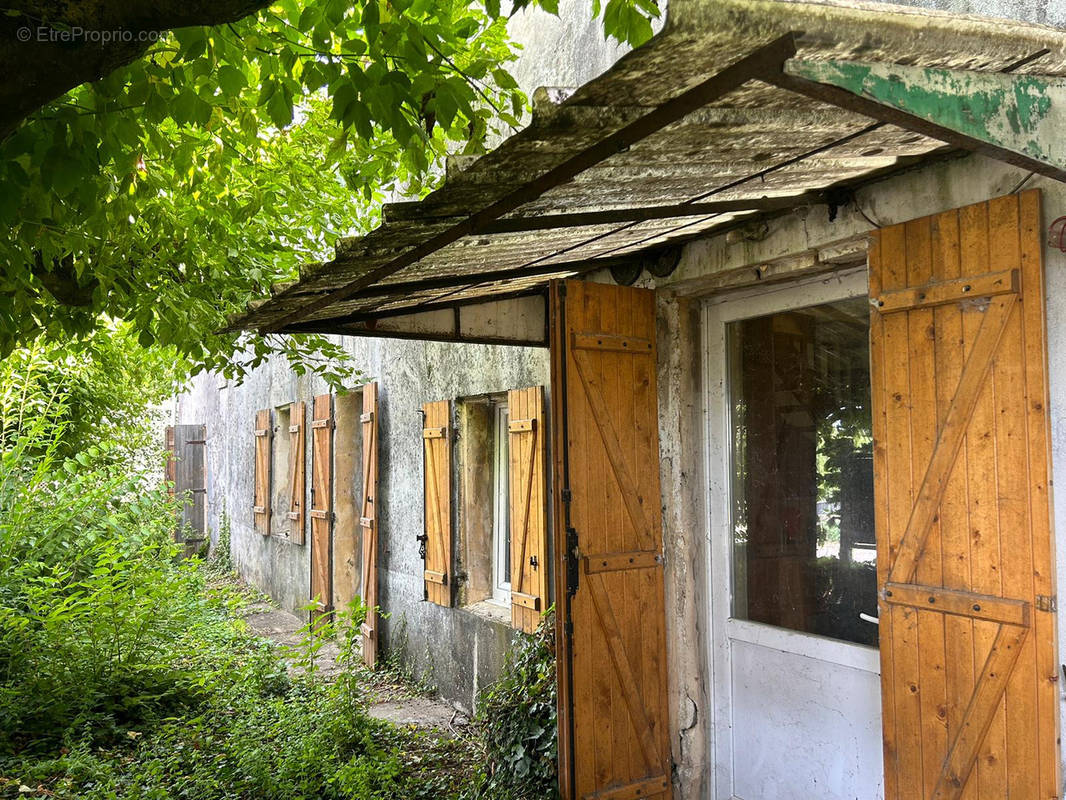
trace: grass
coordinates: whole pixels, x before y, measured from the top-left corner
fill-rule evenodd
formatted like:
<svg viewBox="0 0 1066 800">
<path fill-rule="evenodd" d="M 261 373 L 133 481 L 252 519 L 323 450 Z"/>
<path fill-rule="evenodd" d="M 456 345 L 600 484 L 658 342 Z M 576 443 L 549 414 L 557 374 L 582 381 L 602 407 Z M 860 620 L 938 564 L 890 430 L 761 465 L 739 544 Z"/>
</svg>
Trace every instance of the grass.
<svg viewBox="0 0 1066 800">
<path fill-rule="evenodd" d="M 94 730 L 73 733 L 53 752 L 15 753 L 0 759 L 0 798 L 50 797 L 83 800 L 186 798 L 190 800 L 358 798 L 368 800 L 391 798 L 459 798 L 473 795 L 483 754 L 476 739 L 398 726 L 371 718 L 365 711 L 370 697 L 411 695 L 412 691 L 390 673 L 372 673 L 355 664 L 347 663 L 346 680 L 327 682 L 288 673 L 283 653 L 272 643 L 252 634 L 241 617 L 243 607 L 262 599 L 232 577 L 215 572 L 204 583 L 205 615 L 195 640 L 184 644 L 199 648 L 197 660 L 203 675 L 200 697 L 143 726 L 126 728 L 101 741 Z"/>
</svg>

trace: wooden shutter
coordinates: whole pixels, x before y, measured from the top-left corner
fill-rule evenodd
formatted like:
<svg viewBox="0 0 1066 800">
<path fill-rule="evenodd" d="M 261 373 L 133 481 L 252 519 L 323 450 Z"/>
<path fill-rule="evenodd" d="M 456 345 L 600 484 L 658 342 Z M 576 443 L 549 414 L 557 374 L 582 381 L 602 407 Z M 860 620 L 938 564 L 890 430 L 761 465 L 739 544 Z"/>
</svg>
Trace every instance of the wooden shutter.
<svg viewBox="0 0 1066 800">
<path fill-rule="evenodd" d="M 166 440 L 169 453 L 166 467 L 169 494 L 182 497 L 182 503 L 178 511 L 178 520 L 174 536 L 175 541 L 188 543 L 187 552 L 193 552 L 196 546 L 207 538 L 206 510 L 206 427 L 201 424 L 180 424 L 166 427 Z"/>
<path fill-rule="evenodd" d="M 269 535 L 270 529 L 271 499 L 270 494 L 272 451 L 272 416 L 269 408 L 256 412 L 254 429 L 255 447 L 253 521 L 255 530 L 264 535 Z"/>
<path fill-rule="evenodd" d="M 511 587 L 512 625 L 528 633 L 536 629 L 547 598 L 547 527 L 545 460 L 546 452 L 546 431 L 542 387 L 538 386 L 508 392 L 508 427 L 509 491 L 511 547 Z"/>
<path fill-rule="evenodd" d="M 552 373 L 556 469 L 556 555 L 560 693 L 560 781 L 564 798 L 671 798 L 671 755 L 669 739 L 659 464 L 654 293 L 647 290 L 574 281 L 553 283 L 552 324 Z M 566 636 L 568 615 L 573 632 Z"/>
<path fill-rule="evenodd" d="M 305 434 L 306 404 L 301 401 L 290 404 L 290 421 L 289 430 L 290 442 L 289 459 L 290 495 L 288 516 L 290 541 L 301 545 L 305 543 L 305 515 L 304 510 L 306 487 L 306 469 Z"/>
<path fill-rule="evenodd" d="M 332 509 L 332 493 L 333 403 L 331 394 L 323 394 L 313 398 L 312 423 L 312 453 L 311 516 L 311 600 L 317 599 L 320 613 L 332 610 L 332 567 L 331 563 L 333 514 Z"/>
<path fill-rule="evenodd" d="M 1033 190 L 884 229 L 874 236 L 870 257 L 872 390 L 884 732 L 886 800 L 946 800 L 950 798 L 1057 798 L 1059 794 L 1058 714 L 1052 541 L 1049 514 L 1049 441 L 1040 196 Z"/>
<path fill-rule="evenodd" d="M 378 645 L 378 580 L 377 563 L 378 559 L 377 490 L 378 466 L 378 387 L 376 382 L 365 384 L 362 390 L 363 412 L 361 416 L 362 433 L 363 475 L 362 509 L 359 522 L 362 532 L 362 570 L 361 583 L 364 603 L 367 608 L 366 619 L 362 627 L 363 640 L 362 649 L 364 663 L 371 667 L 376 665 Z"/>
<path fill-rule="evenodd" d="M 446 400 L 423 404 L 424 426 L 422 433 L 424 456 L 424 532 L 421 542 L 424 553 L 424 575 L 426 600 L 448 607 L 451 602 L 451 418 L 450 402 Z"/>
<path fill-rule="evenodd" d="M 168 453 L 165 464 L 165 478 L 168 494 L 173 497 L 175 493 L 174 484 L 176 475 L 175 460 L 175 437 L 174 426 L 169 425 L 165 427 L 165 448 Z"/>
</svg>

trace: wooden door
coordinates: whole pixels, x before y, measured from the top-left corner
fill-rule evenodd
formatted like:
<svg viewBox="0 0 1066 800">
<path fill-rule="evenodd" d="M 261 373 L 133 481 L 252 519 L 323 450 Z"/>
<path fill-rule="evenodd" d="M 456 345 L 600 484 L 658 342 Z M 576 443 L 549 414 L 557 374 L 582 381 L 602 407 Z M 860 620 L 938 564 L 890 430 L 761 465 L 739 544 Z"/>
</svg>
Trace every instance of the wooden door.
<svg viewBox="0 0 1066 800">
<path fill-rule="evenodd" d="M 364 603 L 367 609 L 365 622 L 362 627 L 362 652 L 364 663 L 371 667 L 376 665 L 378 645 L 377 623 L 378 589 L 377 562 L 378 558 L 377 491 L 378 461 L 378 387 L 376 381 L 365 385 L 362 390 L 362 467 L 363 477 L 362 508 L 359 523 L 362 534 L 362 569 L 361 584 Z"/>
<path fill-rule="evenodd" d="M 333 491 L 332 476 L 333 410 L 332 397 L 329 393 L 314 397 L 311 423 L 312 435 L 312 472 L 310 517 L 311 521 L 311 573 L 310 588 L 311 600 L 318 600 L 318 611 L 323 612 L 331 611 L 333 594 L 332 579 L 332 539 L 333 517 L 332 499 Z"/>
<path fill-rule="evenodd" d="M 573 281 L 552 284 L 552 374 L 556 497 L 556 604 L 559 612 L 560 740 L 560 787 L 565 798 L 607 800 L 642 798 L 668 799 L 671 795 L 671 752 L 669 743 L 657 403 L 654 293 L 648 290 Z"/>
<path fill-rule="evenodd" d="M 870 251 L 871 350 L 886 799 L 890 800 L 1016 798 L 1050 800 L 1059 796 L 1059 769 L 1053 555 L 1049 513 L 1049 446 L 1040 197 L 1034 190 L 880 230 Z"/>
<path fill-rule="evenodd" d="M 206 539 L 206 427 L 201 424 L 181 424 L 166 427 L 166 441 L 169 454 L 167 461 L 167 475 L 170 493 L 184 497 L 179 512 L 178 524 L 174 535 L 175 541 L 187 543 L 189 551 Z"/>
<path fill-rule="evenodd" d="M 539 624 L 548 592 L 547 573 L 546 436 L 543 391 L 541 386 L 508 391 L 508 454 L 509 506 L 511 546 L 510 582 L 511 586 L 512 626 L 530 634 Z"/>
<path fill-rule="evenodd" d="M 424 464 L 424 533 L 420 540 L 424 567 L 425 599 L 438 605 L 449 606 L 451 602 L 451 483 L 452 434 L 450 401 L 445 400 L 423 404 L 424 427 L 422 433 Z"/>
</svg>

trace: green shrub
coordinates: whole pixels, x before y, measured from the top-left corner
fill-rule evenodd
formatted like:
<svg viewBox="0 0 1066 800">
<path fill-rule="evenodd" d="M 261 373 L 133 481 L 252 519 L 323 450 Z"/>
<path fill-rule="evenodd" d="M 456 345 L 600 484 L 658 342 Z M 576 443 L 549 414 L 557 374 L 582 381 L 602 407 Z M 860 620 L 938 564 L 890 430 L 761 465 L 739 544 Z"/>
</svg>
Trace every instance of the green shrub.
<svg viewBox="0 0 1066 800">
<path fill-rule="evenodd" d="M 175 511 L 164 490 L 110 457 L 107 446 L 93 446 L 70 457 L 61 456 L 62 430 L 51 426 L 56 414 L 43 414 L 9 430 L 0 459 L 0 751 L 49 748 L 87 727 L 103 739 L 174 707 L 196 701 L 197 687 L 191 664 L 173 656 L 201 614 L 200 580 L 194 567 L 180 564 L 170 539 Z"/>
<path fill-rule="evenodd" d="M 223 575 L 229 575 L 235 571 L 231 550 L 232 544 L 232 526 L 225 502 L 223 501 L 217 542 L 209 557 L 209 563 L 215 573 Z"/>
<path fill-rule="evenodd" d="M 486 770 L 473 794 L 478 798 L 529 800 L 549 800 L 558 796 L 557 781 L 557 698 L 554 640 L 554 610 L 548 610 L 533 636 L 519 635 L 508 654 L 503 677 L 480 695 L 476 717 L 487 754 Z"/>
</svg>

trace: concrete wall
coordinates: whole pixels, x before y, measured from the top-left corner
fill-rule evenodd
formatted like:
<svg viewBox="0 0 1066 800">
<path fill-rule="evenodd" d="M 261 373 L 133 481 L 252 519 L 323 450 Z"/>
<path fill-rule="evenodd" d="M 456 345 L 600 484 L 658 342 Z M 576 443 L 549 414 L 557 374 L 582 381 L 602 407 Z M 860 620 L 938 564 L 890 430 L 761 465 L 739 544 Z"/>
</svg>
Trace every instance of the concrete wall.
<svg viewBox="0 0 1066 800">
<path fill-rule="evenodd" d="M 669 644 L 673 741 L 680 798 L 708 797 L 712 742 L 711 663 L 707 486 L 701 381 L 701 334 L 698 309 L 717 277 L 730 270 L 761 265 L 802 254 L 864 250 L 865 234 L 874 227 L 856 208 L 842 209 L 834 222 L 830 222 L 827 207 L 815 207 L 769 221 L 769 234 L 760 241 L 727 242 L 723 235 L 687 245 L 676 273 L 666 279 L 641 281 L 659 289 L 660 415 Z M 1027 177 L 1027 173 L 974 155 L 909 172 L 858 191 L 856 205 L 880 227 L 1012 193 Z M 1050 247 L 1045 249 L 1053 472 L 1066 475 L 1066 254 Z M 1066 186 L 1045 179 L 1030 178 L 1024 187 L 1043 189 L 1045 225 L 1066 212 Z M 1054 518 L 1060 595 L 1066 588 L 1066 503 L 1059 498 Z M 1060 660 L 1066 664 L 1066 641 L 1060 636 Z M 1066 693 L 1062 710 L 1066 719 Z"/>
<path fill-rule="evenodd" d="M 972 14 L 1020 20 L 1058 26 L 1066 25 L 1066 4 L 1059 0 L 892 0 L 896 4 L 932 8 L 960 14 Z"/>
<path fill-rule="evenodd" d="M 379 381 L 379 604 L 392 616 L 381 623 L 384 648 L 395 650 L 411 668 L 459 706 L 469 711 L 477 688 L 497 678 L 511 634 L 510 625 L 463 608 L 443 608 L 423 601 L 423 566 L 416 537 L 423 532 L 421 406 L 424 402 L 492 393 L 548 383 L 548 355 L 545 349 L 410 342 L 393 340 L 348 338 L 342 343 L 366 378 Z M 230 521 L 233 559 L 241 575 L 270 594 L 283 608 L 296 612 L 310 600 L 310 546 L 255 532 L 252 521 L 253 461 L 252 426 L 255 410 L 305 400 L 328 390 L 318 378 L 295 376 L 284 361 L 275 358 L 240 385 L 227 384 L 216 376 L 200 376 L 177 402 L 177 422 L 198 421 L 208 425 L 208 526 L 216 544 L 224 510 Z M 359 450 L 359 443 L 340 425 L 334 446 L 337 467 Z M 350 493 L 344 471 L 337 475 L 338 491 Z"/>
</svg>

